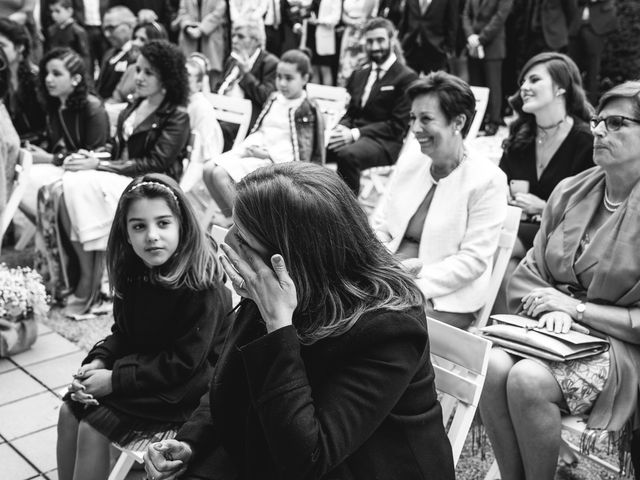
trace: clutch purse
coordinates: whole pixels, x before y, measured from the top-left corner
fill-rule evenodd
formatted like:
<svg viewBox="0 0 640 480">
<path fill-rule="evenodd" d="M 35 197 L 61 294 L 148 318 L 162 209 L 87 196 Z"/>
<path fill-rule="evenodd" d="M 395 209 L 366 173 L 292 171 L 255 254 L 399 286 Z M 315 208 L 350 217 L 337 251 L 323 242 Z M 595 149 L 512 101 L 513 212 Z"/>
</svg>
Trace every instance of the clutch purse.
<svg viewBox="0 0 640 480">
<path fill-rule="evenodd" d="M 554 361 L 565 361 L 579 359 L 599 354 L 608 350 L 609 344 L 607 340 L 593 335 L 571 330 L 567 333 L 559 333 L 551 332 L 546 329 L 537 328 L 538 321 L 517 315 L 493 315 L 494 324 L 479 329 L 483 336 L 508 352 L 523 357 L 530 357 Z"/>
</svg>

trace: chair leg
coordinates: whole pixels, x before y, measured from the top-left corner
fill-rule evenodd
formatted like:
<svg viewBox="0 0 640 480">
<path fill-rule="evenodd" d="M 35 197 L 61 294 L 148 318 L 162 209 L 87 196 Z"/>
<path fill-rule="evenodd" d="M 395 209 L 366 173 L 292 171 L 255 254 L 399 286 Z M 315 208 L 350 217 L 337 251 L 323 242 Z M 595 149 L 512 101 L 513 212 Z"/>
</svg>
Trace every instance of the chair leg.
<svg viewBox="0 0 640 480">
<path fill-rule="evenodd" d="M 131 455 L 127 454 L 126 452 L 122 452 L 119 457 L 107 480 L 125 480 L 126 477 L 136 459 Z"/>
</svg>

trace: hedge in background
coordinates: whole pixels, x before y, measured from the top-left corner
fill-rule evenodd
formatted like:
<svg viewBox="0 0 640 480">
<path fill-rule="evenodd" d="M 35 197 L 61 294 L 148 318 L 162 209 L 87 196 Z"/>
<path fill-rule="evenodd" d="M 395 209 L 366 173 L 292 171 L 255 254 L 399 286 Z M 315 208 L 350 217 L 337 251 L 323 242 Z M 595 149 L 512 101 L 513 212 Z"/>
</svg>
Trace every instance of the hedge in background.
<svg viewBox="0 0 640 480">
<path fill-rule="evenodd" d="M 619 29 L 608 36 L 602 65 L 601 78 L 601 87 L 603 91 L 626 80 L 635 79 L 640 79 L 640 0 L 617 0 Z"/>
</svg>

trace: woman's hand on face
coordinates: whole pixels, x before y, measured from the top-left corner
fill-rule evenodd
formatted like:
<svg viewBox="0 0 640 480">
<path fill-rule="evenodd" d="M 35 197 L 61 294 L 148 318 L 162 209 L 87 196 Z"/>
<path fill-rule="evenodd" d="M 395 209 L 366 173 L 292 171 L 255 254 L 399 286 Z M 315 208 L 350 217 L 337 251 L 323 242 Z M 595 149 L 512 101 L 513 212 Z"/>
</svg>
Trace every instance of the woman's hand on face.
<svg viewBox="0 0 640 480">
<path fill-rule="evenodd" d="M 528 294 L 523 297 L 522 302 L 523 311 L 530 317 L 535 318 L 544 313 L 549 312 L 562 312 L 568 315 L 572 318 L 576 313 L 576 307 L 580 301 L 551 287 L 535 288 Z"/>
<path fill-rule="evenodd" d="M 239 244 L 239 252 L 234 251 L 229 245 L 223 243 L 222 248 L 225 254 L 222 258 L 222 264 L 236 291 L 239 295 L 253 300 L 258 307 L 269 332 L 292 324 L 293 313 L 297 305 L 297 298 L 295 286 L 287 271 L 283 257 L 277 253 L 270 258 L 271 266 L 267 265 L 254 249 L 245 244 Z"/>
<path fill-rule="evenodd" d="M 516 193 L 513 200 L 509 203 L 512 205 L 520 207 L 524 212 L 530 215 L 537 215 L 541 214 L 544 209 L 546 202 L 538 197 L 532 194 L 528 193 Z"/>
<path fill-rule="evenodd" d="M 158 480 L 168 480 L 178 478 L 186 469 L 188 463 L 192 456 L 192 451 L 190 447 L 187 443 L 171 439 L 152 444 L 148 447 L 144 456 L 145 470 L 149 479 Z"/>
<path fill-rule="evenodd" d="M 571 316 L 564 312 L 557 311 L 554 311 L 543 314 L 540 318 L 538 324 L 538 328 L 545 328 L 549 331 L 557 333 L 568 333 L 573 322 Z"/>
<path fill-rule="evenodd" d="M 112 391 L 112 371 L 105 369 L 95 369 L 87 372 L 84 378 L 81 382 L 84 387 L 85 387 L 84 392 L 91 395 L 96 398 L 100 398 L 109 395 Z"/>
</svg>

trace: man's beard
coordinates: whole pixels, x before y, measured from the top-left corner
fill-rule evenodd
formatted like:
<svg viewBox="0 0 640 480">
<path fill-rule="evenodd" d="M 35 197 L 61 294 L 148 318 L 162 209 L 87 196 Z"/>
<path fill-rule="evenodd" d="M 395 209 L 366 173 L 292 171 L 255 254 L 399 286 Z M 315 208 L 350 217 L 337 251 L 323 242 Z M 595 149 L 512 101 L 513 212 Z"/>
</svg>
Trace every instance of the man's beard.
<svg viewBox="0 0 640 480">
<path fill-rule="evenodd" d="M 378 64 L 381 64 L 385 62 L 389 57 L 391 53 L 391 49 L 385 49 L 383 50 L 369 51 L 369 56 L 370 60 Z"/>
</svg>

